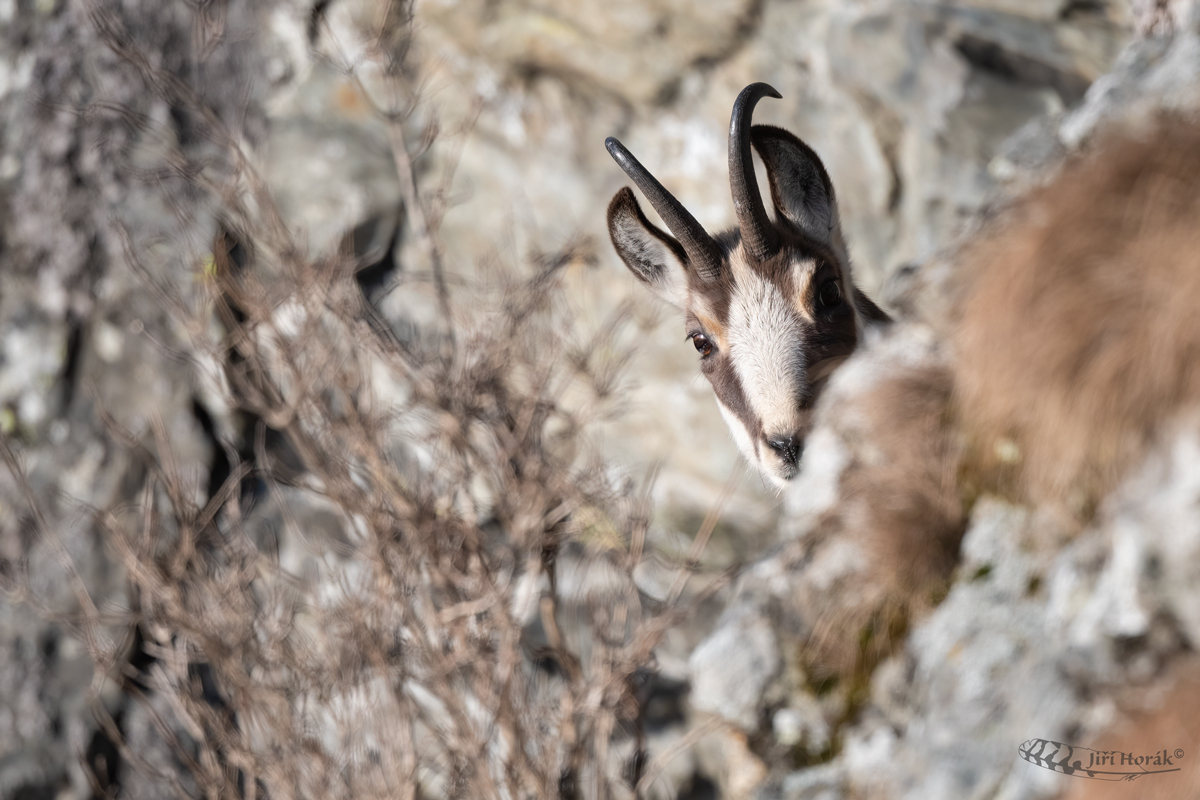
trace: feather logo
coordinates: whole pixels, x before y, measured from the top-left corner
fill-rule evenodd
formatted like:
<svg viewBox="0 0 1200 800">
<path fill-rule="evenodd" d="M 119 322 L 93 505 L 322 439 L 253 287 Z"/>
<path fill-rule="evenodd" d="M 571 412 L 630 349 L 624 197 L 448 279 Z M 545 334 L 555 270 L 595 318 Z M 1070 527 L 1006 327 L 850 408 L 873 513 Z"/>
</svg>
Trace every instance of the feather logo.
<svg viewBox="0 0 1200 800">
<path fill-rule="evenodd" d="M 1030 739 L 1018 746 L 1018 752 L 1023 759 L 1040 767 L 1071 776 L 1109 781 L 1131 781 L 1147 775 L 1176 772 L 1182 768 L 1175 766 L 1175 762 L 1186 755 L 1180 747 L 1170 751 L 1164 749 L 1148 754 L 1139 754 L 1123 751 L 1097 750 L 1044 739 Z"/>
</svg>

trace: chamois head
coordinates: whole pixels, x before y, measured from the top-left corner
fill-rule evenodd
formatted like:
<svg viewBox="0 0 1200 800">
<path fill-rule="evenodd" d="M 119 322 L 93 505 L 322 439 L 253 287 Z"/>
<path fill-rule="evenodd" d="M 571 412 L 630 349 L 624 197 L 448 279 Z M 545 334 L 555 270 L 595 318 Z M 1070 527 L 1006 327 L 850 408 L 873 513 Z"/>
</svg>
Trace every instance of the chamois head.
<svg viewBox="0 0 1200 800">
<path fill-rule="evenodd" d="M 784 129 L 751 125 L 752 110 L 762 96 L 781 97 L 766 83 L 755 83 L 742 90 L 733 107 L 729 140 L 730 185 L 739 226 L 714 237 L 614 138 L 606 139 L 607 150 L 642 191 L 674 236 L 649 223 L 628 186 L 618 191 L 606 212 L 613 245 L 629 269 L 659 296 L 686 312 L 687 338 L 701 355 L 701 369 L 714 389 L 722 413 L 742 453 L 779 487 L 796 475 L 815 403 L 830 374 L 853 352 L 865 323 L 885 320 L 889 318 L 853 285 L 832 184 L 820 159 L 808 146 Z M 766 164 L 776 219 L 770 220 L 756 185 L 751 144 Z"/>
</svg>

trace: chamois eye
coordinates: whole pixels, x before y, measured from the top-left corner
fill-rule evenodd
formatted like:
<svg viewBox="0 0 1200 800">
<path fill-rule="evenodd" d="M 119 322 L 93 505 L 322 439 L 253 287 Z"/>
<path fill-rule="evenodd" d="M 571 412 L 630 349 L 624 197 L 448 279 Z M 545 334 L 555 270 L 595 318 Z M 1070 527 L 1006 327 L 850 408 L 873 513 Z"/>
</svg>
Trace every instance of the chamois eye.
<svg viewBox="0 0 1200 800">
<path fill-rule="evenodd" d="M 818 293 L 818 302 L 822 309 L 831 309 L 840 304 L 842 297 L 842 292 L 839 284 L 835 279 L 830 279 L 821 284 Z"/>
<path fill-rule="evenodd" d="M 697 332 L 689 335 L 696 349 L 702 357 L 706 357 L 710 355 L 714 349 L 712 344 L 703 333 Z"/>
</svg>

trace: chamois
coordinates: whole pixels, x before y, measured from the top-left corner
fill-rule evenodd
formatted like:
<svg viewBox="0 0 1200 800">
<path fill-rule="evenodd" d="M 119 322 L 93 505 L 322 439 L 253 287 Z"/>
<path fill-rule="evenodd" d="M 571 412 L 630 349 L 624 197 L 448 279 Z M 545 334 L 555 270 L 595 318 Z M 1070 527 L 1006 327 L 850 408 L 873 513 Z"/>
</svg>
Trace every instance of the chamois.
<svg viewBox="0 0 1200 800">
<path fill-rule="evenodd" d="M 866 325 L 890 322 L 890 318 L 854 285 L 832 184 L 817 153 L 792 134 L 774 126 L 750 126 L 753 109 L 762 96 L 781 97 L 777 91 L 763 82 L 745 87 L 733 105 L 729 138 L 730 185 L 738 222 L 737 228 L 712 237 L 615 137 L 605 141 L 609 153 L 642 191 L 670 230 L 670 235 L 648 221 L 628 186 L 619 191 L 608 206 L 608 227 L 615 248 L 629 269 L 661 298 L 686 311 L 687 338 L 701 355 L 701 370 L 713 387 L 720 409 L 742 454 L 781 489 L 796 475 L 815 404 L 831 374 L 854 351 Z M 758 190 L 751 153 L 751 144 L 765 162 L 776 219 L 769 218 Z"/>
</svg>

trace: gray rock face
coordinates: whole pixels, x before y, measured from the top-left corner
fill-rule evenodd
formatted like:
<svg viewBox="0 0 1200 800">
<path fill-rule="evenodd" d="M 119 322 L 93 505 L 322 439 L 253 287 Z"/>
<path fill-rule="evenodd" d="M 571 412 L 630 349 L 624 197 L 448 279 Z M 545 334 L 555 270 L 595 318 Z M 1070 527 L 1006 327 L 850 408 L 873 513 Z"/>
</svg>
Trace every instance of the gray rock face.
<svg viewBox="0 0 1200 800">
<path fill-rule="evenodd" d="M 984 497 L 965 520 L 943 503 L 937 476 L 918 476 L 931 538 L 954 559 L 922 577 L 880 568 L 912 538 L 874 539 L 900 512 L 855 487 L 885 479 L 907 440 L 878 441 L 872 425 L 881 396 L 918 380 L 937 387 L 947 354 L 938 332 L 953 309 L 954 245 L 1002 198 L 1038 184 L 1108 125 L 1199 107 L 1200 32 L 1194 3 L 881 1 L 417 2 L 412 40 L 380 42 L 375 26 L 387 9 L 374 0 L 280 3 L 208 5 L 123 3 L 119 17 L 134 41 L 232 127 L 303 255 L 316 261 L 354 250 L 364 291 L 401 345 L 437 336 L 438 298 L 381 107 L 403 112 L 402 132 L 415 145 L 436 125 L 440 137 L 413 168 L 432 210 L 454 313 L 489 333 L 465 298 L 494 277 L 494 263 L 523 264 L 578 236 L 584 241 L 563 273 L 574 308 L 561 342 L 603 343 L 603 354 L 638 345 L 625 370 L 623 410 L 588 431 L 613 461 L 612 484 L 657 465 L 650 545 L 683 561 L 702 517 L 720 499 L 723 511 L 701 565 L 711 573 L 748 560 L 734 592 L 719 593 L 663 640 L 652 661 L 673 688 L 645 735 L 653 797 L 713 787 L 725 796 L 825 800 L 854 797 L 1054 797 L 1064 779 L 1018 759 L 1016 747 L 1029 736 L 1087 738 L 1104 730 L 1109 696 L 1125 685 L 1149 685 L 1200 640 L 1197 425 L 1185 419 L 1101 507 L 1091 527 L 1069 542 L 1043 512 Z M 0 469 L 0 686 L 0 793 L 90 794 L 77 751 L 102 772 L 106 742 L 91 712 L 96 703 L 121 721 L 129 742 L 155 769 L 186 772 L 158 736 L 153 711 L 94 674 L 128 661 L 138 644 L 129 625 L 99 626 L 112 663 L 94 665 L 68 628 L 50 619 L 87 613 L 75 577 L 102 611 L 136 604 L 97 519 L 126 510 L 144 488 L 147 458 L 168 440 L 184 487 L 203 501 L 255 440 L 255 423 L 235 414 L 216 354 L 197 346 L 212 318 L 205 274 L 214 268 L 222 210 L 169 169 L 181 151 L 226 175 L 228 154 L 107 44 L 88 3 L 0 3 L 0 258 L 0 432 L 17 446 L 29 487 Z M 710 230 L 732 224 L 724 139 L 731 102 L 743 85 L 762 79 L 785 97 L 761 104 L 756 121 L 792 129 L 819 152 L 835 184 L 858 283 L 906 319 L 867 346 L 832 382 L 797 485 L 783 499 L 745 475 L 674 313 L 648 297 L 608 247 L 603 208 L 626 179 L 603 150 L 604 137 L 616 134 Z M 343 546 L 354 533 L 305 486 L 289 486 L 251 515 L 265 549 L 314 596 L 362 574 L 288 533 L 289 519 L 319 542 Z M 606 591 L 653 607 L 672 596 L 676 562 L 647 560 L 626 577 L 614 556 L 589 561 L 568 550 L 562 561 L 563 589 L 586 599 Z M 546 582 L 536 563 L 513 568 L 512 604 L 531 639 L 539 635 Z M 587 620 L 582 599 L 566 639 L 623 631 L 627 618 Z M 377 48 L 391 48 L 402 90 L 365 65 Z M 397 446 L 396 462 L 431 470 L 441 453 Z M 432 411 L 395 422 L 408 435 L 452 422 Z M 408 399 L 413 387 L 377 373 L 379 397 Z M 929 591 L 901 614 L 888 603 L 917 584 Z M 451 795 L 445 774 L 421 773 L 429 796 Z M 638 762 L 627 735 L 604 768 Z M 492 508 L 498 500 L 473 486 L 460 501 Z M 125 780 L 130 796 L 160 796 L 161 786 Z M 938 414 L 917 408 L 913 423 L 937 429 Z M 601 521 L 584 531 L 605 546 L 612 533 Z M 31 495 L 46 512 L 44 523 L 25 512 Z M 236 199 L 255 205 L 250 180 Z M 830 680 L 846 662 L 853 679 Z"/>
<path fill-rule="evenodd" d="M 469 117 L 443 226 L 449 261 L 462 270 L 491 258 L 519 259 L 529 242 L 561 241 L 582 230 L 596 241 L 599 267 L 578 276 L 582 319 L 598 324 L 618 302 L 632 300 L 642 332 L 629 373 L 633 381 L 629 414 L 604 430 L 613 452 L 632 463 L 664 462 L 655 491 L 660 507 L 699 510 L 718 494 L 738 458 L 677 329 L 677 314 L 648 299 L 609 249 L 601 208 L 625 179 L 600 146 L 606 136 L 617 135 L 710 230 L 732 224 L 724 137 L 732 100 L 743 86 L 758 79 L 775 85 L 785 99 L 760 103 L 757 120 L 791 129 L 816 149 L 832 174 L 858 282 L 873 293 L 901 264 L 929 256 L 969 223 L 997 185 L 989 166 L 1006 137 L 1028 123 L 1076 102 L 1089 82 L 1105 71 L 1128 35 L 1129 16 L 1117 4 L 1061 15 L 1061 3 L 766 3 L 749 10 L 735 3 L 706 6 L 702 14 L 673 15 L 667 6 L 523 6 L 506 4 L 488 13 L 431 4 L 429 23 L 415 45 L 443 131 L 455 131 Z M 755 479 L 743 480 L 724 516 L 746 530 L 771 502 Z M 672 50 L 682 19 L 708 33 L 689 32 L 687 48 Z M 665 31 L 654 33 L 654 19 L 674 19 Z M 615 54 L 638 52 L 628 63 Z"/>
<path fill-rule="evenodd" d="M 949 594 L 906 637 L 901 652 L 873 671 L 870 701 L 841 733 L 843 751 L 825 766 L 791 773 L 788 780 L 768 782 L 758 796 L 875 796 L 919 798 L 994 797 L 1056 797 L 1072 787 L 1071 779 L 1018 758 L 1016 746 L 1031 736 L 1082 743 L 1101 737 L 1114 720 L 1114 695 L 1133 686 L 1152 693 L 1170 691 L 1175 666 L 1192 664 L 1187 649 L 1192 590 L 1172 576 L 1195 570 L 1194 419 L 1190 416 L 1166 427 L 1149 454 L 1103 502 L 1091 526 L 1072 540 L 1052 508 L 1021 508 L 991 499 L 975 505 Z M 1016 153 L 1023 143 L 1042 141 L 1038 133 L 1079 127 L 1080 136 L 1062 135 L 1038 157 L 1049 170 L 1066 151 L 1082 148 L 1091 132 L 1108 123 L 1142 126 L 1160 109 L 1196 108 L 1173 87 L 1191 84 L 1188 66 L 1152 67 L 1182 59 L 1193 65 L 1191 33 L 1182 29 L 1173 40 L 1138 41 L 1122 54 L 1115 71 L 1094 85 L 1083 106 L 1065 116 L 1055 114 L 1022 130 L 1003 148 Z M 768 618 L 769 609 L 794 597 L 813 565 L 792 562 L 785 580 L 748 582 L 733 607 L 750 606 Z M 924 282 L 904 279 L 926 305 L 919 310 L 931 319 L 943 319 L 951 299 L 942 272 L 955 262 L 952 255 L 928 265 L 935 272 Z M 803 512 L 810 498 L 801 496 L 792 515 L 803 537 L 820 516 Z M 816 490 L 817 509 L 837 508 L 851 501 L 845 493 Z M 835 448 L 815 436 L 811 447 L 829 448 L 839 466 L 848 462 L 844 437 Z M 1120 106 L 1111 101 L 1114 91 L 1139 101 Z M 870 363 L 874 344 L 854 358 L 863 365 Z M 1027 185 L 1048 179 L 1045 171 L 1029 176 Z M 835 418 L 832 402 L 824 407 L 826 423 Z M 759 709 L 776 701 L 767 693 Z M 802 612 L 783 615 L 792 620 L 805 618 Z"/>
<path fill-rule="evenodd" d="M 1174 568 L 1161 573 L 1151 565 L 1171 563 L 1195 570 L 1196 432 L 1191 422 L 1172 434 L 1108 501 L 1096 524 L 1049 560 L 1038 552 L 1055 533 L 1026 510 L 991 501 L 978 506 L 964 541 L 960 580 L 937 610 L 910 635 L 900 659 L 902 680 L 882 667 L 874 684 L 874 712 L 849 734 L 842 762 L 851 784 L 888 789 L 892 797 L 955 798 L 991 793 L 1001 797 L 1054 797 L 1067 788 L 1064 777 L 1017 759 L 1016 747 L 1026 736 L 1086 742 L 1104 731 L 1107 697 L 1115 687 L 1149 683 L 1172 660 L 1185 658 L 1178 637 L 1153 629 L 1165 619 L 1184 620 L 1195 603 L 1194 586 L 1175 583 Z M 1145 642 L 1131 658 L 1121 643 Z"/>
<path fill-rule="evenodd" d="M 694 710 L 716 714 L 747 729 L 753 729 L 757 723 L 759 703 L 769 682 L 774 678 L 780 663 L 780 655 L 774 632 L 770 624 L 763 617 L 750 618 L 748 613 L 728 619 L 692 653 L 689 665 L 691 673 L 691 704 Z"/>
<path fill-rule="evenodd" d="M 612 4 L 515 2 L 493 7 L 481 2 L 468 5 L 432 2 L 421 8 L 425 19 L 459 47 L 469 51 L 502 73 L 546 74 L 591 94 L 604 92 L 638 105 L 656 102 L 673 92 L 682 75 L 698 63 L 717 63 L 739 48 L 756 27 L 760 8 L 747 0 L 728 0 L 696 6 L 676 0 L 644 3 L 625 1 Z"/>
<path fill-rule="evenodd" d="M 123 575 L 107 548 L 102 517 L 141 492 L 146 468 L 130 442 L 154 449 L 156 427 L 194 487 L 207 473 L 214 449 L 193 409 L 195 378 L 185 358 L 192 353 L 185 320 L 170 317 L 164 292 L 186 304 L 198 301 L 200 263 L 193 245 L 212 233 L 213 208 L 190 200 L 182 182 L 162 160 L 174 143 L 194 155 L 205 143 L 187 137 L 197 121 L 172 111 L 104 41 L 104 31 L 126 31 L 225 120 L 238 120 L 247 142 L 261 142 L 264 131 L 256 84 L 236 77 L 256 74 L 260 55 L 253 43 L 254 14 L 243 8 L 231 9 L 225 21 L 251 35 L 208 59 L 202 74 L 176 44 L 191 40 L 193 16 L 180 6 L 130 3 L 89 16 L 90 5 L 70 3 L 0 4 L 0 103 L 4 118 L 0 172 L 2 286 L 0 297 L 0 431 L 7 456 L 21 454 L 0 470 L 0 570 L 6 595 L 0 608 L 0 656 L 4 673 L 0 715 L 0 795 L 90 795 L 88 767 L 107 785 L 119 765 L 91 710 L 98 704 L 119 715 L 126 702 L 112 682 L 98 679 L 79 631 L 87 619 L 97 637 L 88 643 L 120 660 L 133 632 L 124 624 L 108 622 L 111 609 L 130 607 Z M 215 89 L 236 79 L 245 91 L 241 99 Z M 179 191 L 174 208 L 161 203 L 161 188 Z M 152 242 L 132 265 L 130 242 Z M 20 464 L 27 482 L 22 486 L 12 468 Z M 150 756 L 161 744 L 145 743 Z"/>
</svg>

